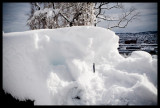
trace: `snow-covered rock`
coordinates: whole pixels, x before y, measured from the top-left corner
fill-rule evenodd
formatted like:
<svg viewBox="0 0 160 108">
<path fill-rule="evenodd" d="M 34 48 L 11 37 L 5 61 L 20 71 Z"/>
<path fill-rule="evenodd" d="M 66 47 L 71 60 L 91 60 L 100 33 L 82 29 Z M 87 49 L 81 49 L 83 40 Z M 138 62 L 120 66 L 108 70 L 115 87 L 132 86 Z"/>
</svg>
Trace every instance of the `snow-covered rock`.
<svg viewBox="0 0 160 108">
<path fill-rule="evenodd" d="M 21 100 L 30 99 L 35 100 L 35 105 L 105 105 L 157 105 L 157 59 L 152 57 L 149 53 L 142 51 L 133 52 L 130 57 L 126 58 L 122 57 L 117 50 L 119 38 L 114 32 L 100 27 L 82 26 L 72 27 L 54 29 L 45 29 L 22 32 L 7 33 L 3 34 L 3 89 L 16 98 Z M 95 73 L 93 73 L 93 63 L 95 63 Z"/>
</svg>

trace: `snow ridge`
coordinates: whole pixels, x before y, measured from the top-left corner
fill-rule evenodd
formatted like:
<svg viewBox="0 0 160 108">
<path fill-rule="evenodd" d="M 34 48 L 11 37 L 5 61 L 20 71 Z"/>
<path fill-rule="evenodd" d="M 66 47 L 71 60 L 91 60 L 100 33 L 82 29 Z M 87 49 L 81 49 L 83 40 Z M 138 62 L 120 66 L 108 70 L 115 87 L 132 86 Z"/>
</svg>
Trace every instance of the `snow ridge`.
<svg viewBox="0 0 160 108">
<path fill-rule="evenodd" d="M 142 51 L 134 51 L 129 58 L 125 58 L 119 54 L 118 49 L 119 43 L 118 45 L 119 37 L 114 32 L 100 27 L 84 26 L 76 26 L 74 27 L 70 27 L 55 29 L 45 29 L 28 31 L 24 32 L 6 33 L 3 34 L 3 89 L 17 98 L 21 100 L 30 99 L 35 100 L 35 105 L 157 105 L 157 59 L 152 57 L 149 53 Z M 93 73 L 93 63 L 95 63 L 95 73 Z"/>
</svg>

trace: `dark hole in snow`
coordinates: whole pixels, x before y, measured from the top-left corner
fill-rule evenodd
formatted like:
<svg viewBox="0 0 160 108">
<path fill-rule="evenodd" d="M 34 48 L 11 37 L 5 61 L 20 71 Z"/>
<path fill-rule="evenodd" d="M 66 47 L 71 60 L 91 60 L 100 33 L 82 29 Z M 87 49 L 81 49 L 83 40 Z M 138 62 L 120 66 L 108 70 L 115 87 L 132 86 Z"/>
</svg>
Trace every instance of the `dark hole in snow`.
<svg viewBox="0 0 160 108">
<path fill-rule="evenodd" d="M 80 97 L 79 96 L 75 96 L 77 97 L 74 97 L 74 99 L 79 99 L 80 101 Z"/>
</svg>

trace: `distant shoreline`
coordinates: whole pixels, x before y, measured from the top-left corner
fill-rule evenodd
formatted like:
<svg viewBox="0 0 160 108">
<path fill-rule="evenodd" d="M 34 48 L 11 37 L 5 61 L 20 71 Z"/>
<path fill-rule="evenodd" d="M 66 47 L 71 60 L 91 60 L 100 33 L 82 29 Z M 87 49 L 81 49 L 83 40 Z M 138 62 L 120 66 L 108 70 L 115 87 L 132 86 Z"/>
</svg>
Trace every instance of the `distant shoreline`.
<svg viewBox="0 0 160 108">
<path fill-rule="evenodd" d="M 125 33 L 121 32 L 117 32 L 116 34 L 131 34 L 144 33 L 158 33 L 158 31 L 143 31 L 141 32 L 134 32 L 136 33 L 132 32 L 123 32 Z"/>
</svg>

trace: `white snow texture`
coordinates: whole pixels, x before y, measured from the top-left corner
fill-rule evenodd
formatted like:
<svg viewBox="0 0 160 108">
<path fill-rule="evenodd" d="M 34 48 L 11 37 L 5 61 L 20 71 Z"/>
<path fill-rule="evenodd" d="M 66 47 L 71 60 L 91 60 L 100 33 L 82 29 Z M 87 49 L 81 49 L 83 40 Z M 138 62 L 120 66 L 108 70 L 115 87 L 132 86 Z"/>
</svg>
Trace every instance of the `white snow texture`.
<svg viewBox="0 0 160 108">
<path fill-rule="evenodd" d="M 119 45 L 118 43 L 119 37 L 112 31 L 100 27 L 84 26 L 73 26 L 75 27 L 70 27 L 55 29 L 45 29 L 22 32 L 6 33 L 3 34 L 3 89 L 8 93 L 20 100 L 30 99 L 35 100 L 34 105 L 157 105 L 157 59 L 152 57 L 149 53 L 142 51 L 134 51 L 127 59 L 120 55 L 117 49 Z M 93 63 L 95 63 L 95 73 L 93 73 Z"/>
</svg>

